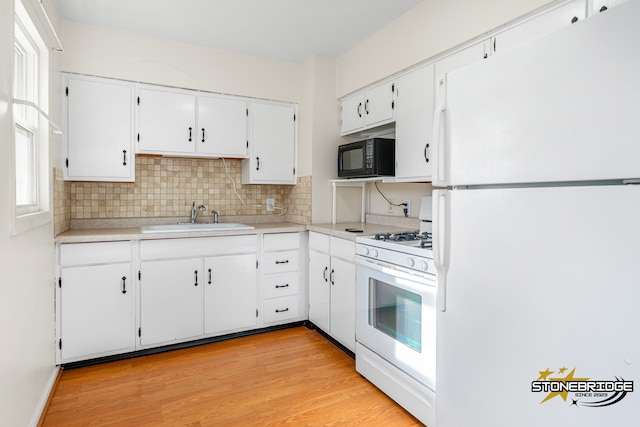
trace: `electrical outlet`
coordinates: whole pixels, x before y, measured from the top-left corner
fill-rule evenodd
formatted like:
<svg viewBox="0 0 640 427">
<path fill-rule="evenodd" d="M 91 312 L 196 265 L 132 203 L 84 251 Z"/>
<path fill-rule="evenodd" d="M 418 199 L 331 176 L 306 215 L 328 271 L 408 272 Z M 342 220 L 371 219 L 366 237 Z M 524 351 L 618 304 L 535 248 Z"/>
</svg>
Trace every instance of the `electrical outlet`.
<svg viewBox="0 0 640 427">
<path fill-rule="evenodd" d="M 402 206 L 405 216 L 408 217 L 411 215 L 411 200 L 403 200 L 402 202 L 403 206 Z"/>
<path fill-rule="evenodd" d="M 274 198 L 267 198 L 266 201 L 266 210 L 267 212 L 271 212 L 274 211 L 275 207 L 275 203 Z"/>
</svg>

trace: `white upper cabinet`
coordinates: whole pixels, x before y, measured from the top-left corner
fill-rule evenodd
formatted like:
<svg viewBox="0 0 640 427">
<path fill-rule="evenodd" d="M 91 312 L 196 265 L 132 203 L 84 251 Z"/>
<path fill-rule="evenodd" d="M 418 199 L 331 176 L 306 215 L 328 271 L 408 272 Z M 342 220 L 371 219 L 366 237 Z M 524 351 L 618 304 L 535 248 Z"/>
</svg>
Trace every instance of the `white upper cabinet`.
<svg viewBox="0 0 640 427">
<path fill-rule="evenodd" d="M 294 104 L 278 102 L 262 101 L 252 101 L 249 108 L 250 124 L 249 146 L 250 158 L 242 161 L 242 182 L 246 184 L 296 184 L 296 108 Z"/>
<path fill-rule="evenodd" d="M 248 108 L 246 100 L 231 97 L 200 95 L 197 102 L 197 121 L 198 133 L 196 143 L 196 153 L 214 157 L 225 157 L 244 158 L 248 157 L 248 139 L 247 135 L 248 123 Z"/>
<path fill-rule="evenodd" d="M 492 53 L 499 53 L 549 34 L 567 27 L 576 22 L 585 19 L 587 7 L 586 0 L 576 0 L 553 9 L 536 16 L 504 31 L 498 33 L 491 38 L 491 47 Z"/>
<path fill-rule="evenodd" d="M 347 97 L 341 100 L 341 131 L 342 135 L 347 135 L 361 130 L 368 129 L 392 122 L 394 119 L 394 98 L 395 86 L 393 80 L 389 80 Z"/>
<path fill-rule="evenodd" d="M 430 181 L 432 164 L 431 156 L 432 142 L 434 83 L 434 65 L 432 63 L 421 67 L 401 76 L 397 80 L 396 142 L 395 147 L 396 167 L 395 171 L 396 181 Z"/>
<path fill-rule="evenodd" d="M 158 87 L 144 86 L 139 88 L 138 99 L 138 147 L 137 152 L 141 153 L 182 155 L 195 153 L 195 142 L 197 138 L 196 123 L 196 94 L 187 92 Z"/>
<path fill-rule="evenodd" d="M 80 181 L 124 181 L 133 182 L 135 178 L 134 139 L 134 84 L 116 80 L 70 75 L 63 75 L 63 82 L 63 164 L 64 179 Z"/>
</svg>

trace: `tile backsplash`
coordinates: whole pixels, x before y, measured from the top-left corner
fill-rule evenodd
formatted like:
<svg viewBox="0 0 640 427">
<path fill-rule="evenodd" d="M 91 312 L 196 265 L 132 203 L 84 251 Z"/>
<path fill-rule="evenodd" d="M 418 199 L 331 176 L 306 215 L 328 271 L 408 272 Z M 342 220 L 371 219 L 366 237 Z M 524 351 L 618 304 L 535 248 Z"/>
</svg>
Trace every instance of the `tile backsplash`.
<svg viewBox="0 0 640 427">
<path fill-rule="evenodd" d="M 275 215 L 282 214 L 283 220 L 305 224 L 311 223 L 311 176 L 299 177 L 297 185 L 253 185 L 241 184 L 241 160 L 177 158 L 138 155 L 136 159 L 136 175 L 134 183 L 102 182 L 62 182 L 62 171 L 56 172 L 55 177 L 56 235 L 63 231 L 68 217 L 73 220 L 84 219 L 146 218 L 189 216 L 192 202 L 206 205 L 208 217 L 214 209 L 222 216 L 243 215 Z M 274 198 L 276 209 L 274 213 L 266 211 L 266 198 Z M 62 223 L 58 228 L 58 217 Z"/>
</svg>

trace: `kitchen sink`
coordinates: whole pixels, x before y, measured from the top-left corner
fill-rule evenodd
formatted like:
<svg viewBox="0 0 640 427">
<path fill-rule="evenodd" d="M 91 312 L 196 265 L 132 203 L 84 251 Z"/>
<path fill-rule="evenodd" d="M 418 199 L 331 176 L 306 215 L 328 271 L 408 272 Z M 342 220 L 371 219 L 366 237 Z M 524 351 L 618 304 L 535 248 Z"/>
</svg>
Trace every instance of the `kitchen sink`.
<svg viewBox="0 0 640 427">
<path fill-rule="evenodd" d="M 176 223 L 178 224 L 153 225 L 141 226 L 141 233 L 161 233 L 184 232 L 207 231 L 226 230 L 230 230 L 253 229 L 253 226 L 237 223 Z"/>
</svg>

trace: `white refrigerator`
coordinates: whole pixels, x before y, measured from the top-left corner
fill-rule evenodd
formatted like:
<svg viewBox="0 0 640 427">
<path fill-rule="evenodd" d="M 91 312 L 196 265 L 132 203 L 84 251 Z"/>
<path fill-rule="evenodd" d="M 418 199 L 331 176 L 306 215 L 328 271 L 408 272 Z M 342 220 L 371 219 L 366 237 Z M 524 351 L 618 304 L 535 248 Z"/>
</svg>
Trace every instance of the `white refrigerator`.
<svg viewBox="0 0 640 427">
<path fill-rule="evenodd" d="M 569 427 L 640 427 L 640 202 L 640 143 L 640 2 L 634 1 L 575 24 L 567 29 L 449 74 L 435 119 L 434 220 L 434 255 L 438 274 L 436 427 Z"/>
</svg>

